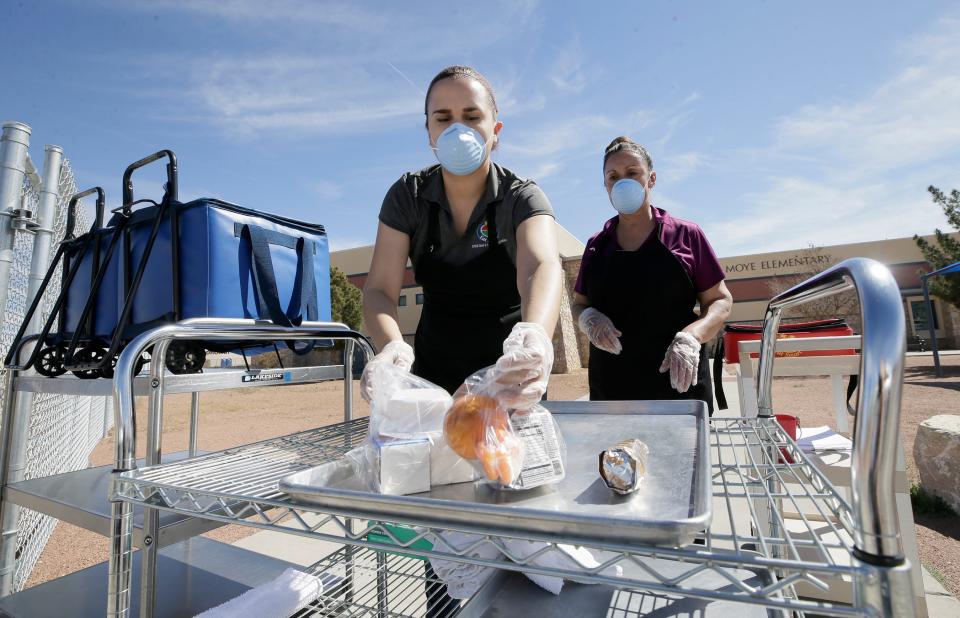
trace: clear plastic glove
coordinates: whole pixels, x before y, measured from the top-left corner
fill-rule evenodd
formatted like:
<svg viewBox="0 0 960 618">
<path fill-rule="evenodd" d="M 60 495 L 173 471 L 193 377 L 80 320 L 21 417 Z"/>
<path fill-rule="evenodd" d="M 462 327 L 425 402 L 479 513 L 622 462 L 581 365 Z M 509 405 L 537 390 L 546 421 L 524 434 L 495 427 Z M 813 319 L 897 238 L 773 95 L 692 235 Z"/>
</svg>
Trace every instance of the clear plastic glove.
<svg viewBox="0 0 960 618">
<path fill-rule="evenodd" d="M 598 348 L 609 353 L 617 355 L 623 350 L 619 337 L 623 334 L 613 324 L 608 317 L 593 307 L 588 307 L 580 313 L 578 324 L 581 331 L 585 333 L 592 344 Z"/>
<path fill-rule="evenodd" d="M 369 403 L 373 397 L 373 381 L 372 377 L 378 365 L 384 363 L 396 366 L 406 371 L 411 370 L 414 360 L 414 350 L 410 345 L 401 340 L 396 340 L 386 344 L 381 351 L 368 362 L 363 371 L 360 384 L 361 388 L 361 396 Z"/>
<path fill-rule="evenodd" d="M 701 346 L 700 342 L 691 334 L 682 331 L 677 333 L 667 350 L 665 357 L 659 369 L 661 374 L 669 371 L 671 386 L 680 393 L 684 393 L 693 385 L 698 383 L 699 354 Z"/>
<path fill-rule="evenodd" d="M 552 341 L 541 325 L 531 322 L 520 322 L 515 325 L 503 345 L 503 354 L 496 363 L 496 368 L 501 375 L 496 380 L 505 387 L 496 395 L 504 406 L 515 409 L 525 409 L 540 401 L 546 391 L 554 357 Z"/>
</svg>

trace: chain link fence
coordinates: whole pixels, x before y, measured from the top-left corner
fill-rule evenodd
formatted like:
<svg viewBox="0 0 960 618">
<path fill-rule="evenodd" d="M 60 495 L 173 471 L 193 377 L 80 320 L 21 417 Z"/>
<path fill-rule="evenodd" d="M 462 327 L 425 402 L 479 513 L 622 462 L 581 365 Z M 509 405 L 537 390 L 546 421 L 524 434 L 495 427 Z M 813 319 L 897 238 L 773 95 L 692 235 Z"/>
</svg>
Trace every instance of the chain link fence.
<svg viewBox="0 0 960 618">
<path fill-rule="evenodd" d="M 37 478 L 86 468 L 91 451 L 112 426 L 112 411 L 107 398 L 70 396 L 40 393 L 34 396 L 29 425 L 25 479 Z M 0 329 L 0 354 L 6 355 L 32 299 L 27 298 L 35 234 L 18 230 L 14 243 L 6 305 Z M 20 509 L 17 524 L 18 533 L 14 577 L 14 591 L 22 590 L 58 520 L 27 509 Z M 61 165 L 50 260 L 64 237 L 69 199 L 78 191 L 69 160 L 64 158 Z M 41 189 L 27 176 L 24 180 L 21 194 L 24 208 L 37 213 Z M 45 320 L 49 315 L 60 288 L 60 272 L 59 268 L 48 286 L 39 310 Z M 83 207 L 78 207 L 76 230 L 86 230 L 92 219 Z M 49 264 L 43 264 L 44 272 Z"/>
</svg>

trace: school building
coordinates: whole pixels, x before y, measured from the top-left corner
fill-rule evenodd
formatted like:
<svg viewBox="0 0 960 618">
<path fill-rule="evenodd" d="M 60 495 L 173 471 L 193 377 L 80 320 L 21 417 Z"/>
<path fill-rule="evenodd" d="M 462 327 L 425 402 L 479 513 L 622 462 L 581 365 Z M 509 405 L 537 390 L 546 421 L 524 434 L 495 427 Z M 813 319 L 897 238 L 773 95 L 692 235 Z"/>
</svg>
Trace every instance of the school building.
<svg viewBox="0 0 960 618">
<path fill-rule="evenodd" d="M 720 258 L 734 302 L 729 322 L 759 322 L 763 319 L 767 303 L 778 278 L 816 272 L 830 265 L 851 257 L 865 257 L 874 259 L 888 266 L 899 285 L 907 325 L 908 347 L 913 350 L 925 344 L 929 350 L 926 310 L 923 301 L 920 273 L 932 270 L 911 237 L 858 243 Z M 574 285 L 585 245 L 558 223 L 558 237 L 567 293 L 562 300 L 561 319 L 554 337 L 555 355 L 555 372 L 566 372 L 585 365 L 588 353 L 588 343 L 573 322 L 570 310 Z M 409 261 L 397 309 L 401 330 L 411 343 L 418 323 L 423 299 L 422 290 L 415 282 Z M 932 296 L 934 327 L 940 349 L 960 348 L 960 310 Z M 331 263 L 342 270 L 353 284 L 363 288 L 372 258 L 373 246 L 369 245 L 331 253 Z M 934 242 L 932 235 L 926 238 Z"/>
</svg>

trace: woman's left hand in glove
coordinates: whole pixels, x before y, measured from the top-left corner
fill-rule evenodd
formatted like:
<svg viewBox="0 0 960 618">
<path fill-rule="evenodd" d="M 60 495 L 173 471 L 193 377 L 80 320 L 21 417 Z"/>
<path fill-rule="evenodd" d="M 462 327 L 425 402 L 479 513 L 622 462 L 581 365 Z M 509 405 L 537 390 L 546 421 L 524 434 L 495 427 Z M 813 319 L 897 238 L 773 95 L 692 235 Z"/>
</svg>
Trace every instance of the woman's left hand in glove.
<svg viewBox="0 0 960 618">
<path fill-rule="evenodd" d="M 503 405 L 516 409 L 525 409 L 540 401 L 545 393 L 552 368 L 554 355 L 552 342 L 542 325 L 532 322 L 520 322 L 515 325 L 503 345 L 503 354 L 496 363 L 496 369 L 500 374 L 495 381 L 505 386 L 497 395 Z"/>
<path fill-rule="evenodd" d="M 659 369 L 661 374 L 669 371 L 671 386 L 680 393 L 686 393 L 690 387 L 698 383 L 698 372 L 701 344 L 692 334 L 682 331 L 677 333 L 667 350 L 663 361 Z"/>
</svg>

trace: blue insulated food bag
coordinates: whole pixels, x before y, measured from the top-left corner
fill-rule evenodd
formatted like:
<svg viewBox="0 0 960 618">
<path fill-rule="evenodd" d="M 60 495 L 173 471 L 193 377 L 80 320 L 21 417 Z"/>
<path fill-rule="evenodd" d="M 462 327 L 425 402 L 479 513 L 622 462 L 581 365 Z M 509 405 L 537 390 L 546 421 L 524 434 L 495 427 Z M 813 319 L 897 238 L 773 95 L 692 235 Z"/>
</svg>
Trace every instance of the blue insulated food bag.
<svg viewBox="0 0 960 618">
<path fill-rule="evenodd" d="M 111 259 L 106 259 L 114 232 L 111 228 L 88 232 L 94 236 L 88 243 L 84 237 L 75 240 L 65 254 L 66 268 L 71 267 L 75 260 L 80 260 L 75 276 L 64 291 L 66 297 L 59 331 L 65 335 L 82 332 L 86 338 L 99 338 L 109 341 L 117 324 L 122 303 L 122 292 L 120 276 L 120 259 L 118 254 L 122 246 L 119 242 L 115 244 Z M 81 318 L 99 268 L 105 262 L 108 266 L 84 324 L 81 327 Z"/>
<path fill-rule="evenodd" d="M 143 277 L 133 296 L 130 315 L 122 334 L 127 340 L 160 323 L 199 317 L 254 318 L 269 320 L 284 326 L 296 325 L 303 321 L 331 320 L 328 239 L 323 226 L 259 212 L 215 199 L 200 199 L 184 204 L 171 202 L 148 257 Z M 124 274 L 128 279 L 140 268 L 159 205 L 135 211 L 127 225 L 129 237 L 129 264 Z M 171 242 L 171 222 L 175 217 L 179 235 L 176 243 Z M 176 244 L 178 255 L 177 264 L 173 259 L 173 249 Z"/>
</svg>

